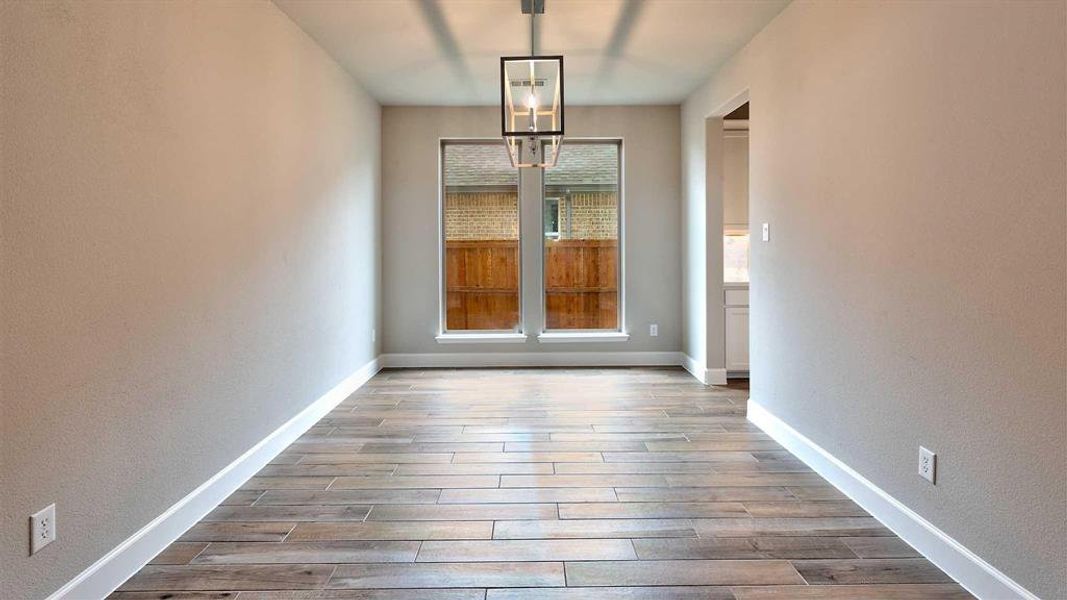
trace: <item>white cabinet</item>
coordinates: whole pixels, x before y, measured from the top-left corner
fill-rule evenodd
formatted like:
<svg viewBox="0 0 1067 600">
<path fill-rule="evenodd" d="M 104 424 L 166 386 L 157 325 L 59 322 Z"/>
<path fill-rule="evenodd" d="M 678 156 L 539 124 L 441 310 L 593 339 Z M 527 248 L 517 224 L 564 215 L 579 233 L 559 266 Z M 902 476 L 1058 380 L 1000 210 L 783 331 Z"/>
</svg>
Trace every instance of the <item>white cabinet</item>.
<svg viewBox="0 0 1067 600">
<path fill-rule="evenodd" d="M 749 307 L 725 307 L 725 335 L 726 341 L 725 350 L 727 371 L 749 371 Z"/>
<path fill-rule="evenodd" d="M 725 367 L 728 372 L 741 373 L 749 371 L 749 293 L 747 284 L 726 284 L 724 291 L 725 337 Z"/>
<path fill-rule="evenodd" d="M 748 289 L 742 288 L 728 288 L 724 290 L 725 306 L 734 306 L 747 307 L 749 304 L 749 293 Z"/>
</svg>

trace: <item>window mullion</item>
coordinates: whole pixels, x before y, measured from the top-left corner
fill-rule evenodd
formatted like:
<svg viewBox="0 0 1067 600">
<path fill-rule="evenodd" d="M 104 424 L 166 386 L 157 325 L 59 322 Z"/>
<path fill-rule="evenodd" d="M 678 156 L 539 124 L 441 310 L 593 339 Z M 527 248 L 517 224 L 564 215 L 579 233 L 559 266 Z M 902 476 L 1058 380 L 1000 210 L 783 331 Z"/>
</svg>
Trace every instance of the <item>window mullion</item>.
<svg viewBox="0 0 1067 600">
<path fill-rule="evenodd" d="M 521 260 L 522 296 L 521 308 L 524 333 L 535 335 L 543 331 L 543 322 L 542 300 L 543 294 L 542 265 L 543 243 L 544 235 L 543 192 L 542 181 L 543 169 L 535 167 L 520 169 L 519 187 Z"/>
</svg>

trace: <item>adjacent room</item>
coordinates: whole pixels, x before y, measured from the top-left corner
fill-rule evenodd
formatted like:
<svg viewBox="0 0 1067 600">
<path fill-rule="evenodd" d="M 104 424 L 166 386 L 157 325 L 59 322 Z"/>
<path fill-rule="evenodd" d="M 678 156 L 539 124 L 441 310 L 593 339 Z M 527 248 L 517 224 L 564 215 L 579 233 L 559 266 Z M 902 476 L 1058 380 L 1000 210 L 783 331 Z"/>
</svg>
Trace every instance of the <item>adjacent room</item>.
<svg viewBox="0 0 1067 600">
<path fill-rule="evenodd" d="M 764 0 L 0 0 L 0 600 L 474 600 L 1067 599 L 1067 0 L 894 1 Z"/>
</svg>

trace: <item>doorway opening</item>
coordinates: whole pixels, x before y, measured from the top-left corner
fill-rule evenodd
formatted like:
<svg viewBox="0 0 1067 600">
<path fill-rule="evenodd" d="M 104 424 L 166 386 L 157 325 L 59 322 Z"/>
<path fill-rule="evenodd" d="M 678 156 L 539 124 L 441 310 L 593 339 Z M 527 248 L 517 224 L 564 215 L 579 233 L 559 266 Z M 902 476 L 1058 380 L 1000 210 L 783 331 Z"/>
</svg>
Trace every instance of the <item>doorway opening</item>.
<svg viewBox="0 0 1067 600">
<path fill-rule="evenodd" d="M 750 229 L 749 210 L 749 103 L 746 102 L 723 117 L 722 175 L 723 179 L 723 239 L 724 337 L 725 365 L 729 386 L 747 388 L 749 381 L 749 284 Z"/>
</svg>

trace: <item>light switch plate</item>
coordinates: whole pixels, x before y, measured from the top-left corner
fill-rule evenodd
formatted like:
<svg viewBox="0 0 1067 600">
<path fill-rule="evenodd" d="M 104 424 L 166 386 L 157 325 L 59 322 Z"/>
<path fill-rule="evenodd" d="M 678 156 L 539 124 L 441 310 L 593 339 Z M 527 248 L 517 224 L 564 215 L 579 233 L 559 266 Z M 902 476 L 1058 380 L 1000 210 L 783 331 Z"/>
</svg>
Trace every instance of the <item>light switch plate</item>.
<svg viewBox="0 0 1067 600">
<path fill-rule="evenodd" d="M 762 241 L 768 242 L 770 238 L 769 227 L 769 223 L 762 223 Z"/>
</svg>

